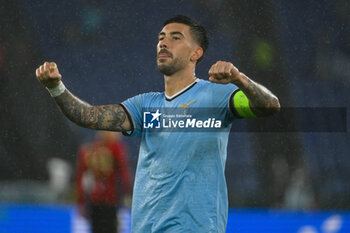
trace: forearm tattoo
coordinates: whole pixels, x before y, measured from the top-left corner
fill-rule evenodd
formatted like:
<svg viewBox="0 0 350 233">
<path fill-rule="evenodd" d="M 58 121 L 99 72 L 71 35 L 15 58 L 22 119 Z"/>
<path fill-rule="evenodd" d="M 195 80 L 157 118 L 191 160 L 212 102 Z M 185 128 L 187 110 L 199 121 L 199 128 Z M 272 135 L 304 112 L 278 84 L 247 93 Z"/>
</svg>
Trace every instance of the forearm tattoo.
<svg viewBox="0 0 350 233">
<path fill-rule="evenodd" d="M 65 116 L 78 125 L 84 127 L 92 129 L 104 130 L 119 131 L 125 131 L 127 130 L 124 125 L 125 121 L 127 121 L 127 116 L 123 108 L 119 104 L 109 105 L 93 106 L 83 101 L 76 97 L 67 90 L 59 96 L 55 97 L 55 100 L 58 106 Z"/>
<path fill-rule="evenodd" d="M 261 85 L 249 79 L 248 82 L 247 86 L 242 90 L 246 95 L 248 98 L 250 102 L 250 106 L 255 115 L 259 117 L 271 115 L 279 111 L 280 106 L 278 98 L 273 94 L 268 89 Z"/>
</svg>

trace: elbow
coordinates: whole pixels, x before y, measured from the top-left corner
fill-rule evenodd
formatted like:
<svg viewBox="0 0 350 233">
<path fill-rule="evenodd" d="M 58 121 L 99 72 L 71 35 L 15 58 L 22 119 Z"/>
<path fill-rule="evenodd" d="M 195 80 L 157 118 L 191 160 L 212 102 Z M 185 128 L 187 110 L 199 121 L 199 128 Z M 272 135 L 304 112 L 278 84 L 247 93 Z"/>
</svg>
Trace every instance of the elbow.
<svg viewBox="0 0 350 233">
<path fill-rule="evenodd" d="M 271 109 L 272 114 L 275 114 L 279 112 L 281 108 L 281 107 L 278 97 L 274 96 L 273 101 L 273 103 Z"/>
<path fill-rule="evenodd" d="M 268 103 L 266 103 L 264 107 L 256 108 L 252 109 L 254 110 L 254 113 L 258 118 L 262 117 L 266 117 L 271 116 L 278 113 L 279 112 L 281 107 L 280 104 L 279 100 L 276 96 L 272 96 Z"/>
<path fill-rule="evenodd" d="M 279 100 L 275 95 L 274 97 L 273 95 L 272 100 L 270 104 L 267 108 L 266 115 L 264 116 L 270 116 L 276 114 L 280 111 L 281 106 Z"/>
</svg>

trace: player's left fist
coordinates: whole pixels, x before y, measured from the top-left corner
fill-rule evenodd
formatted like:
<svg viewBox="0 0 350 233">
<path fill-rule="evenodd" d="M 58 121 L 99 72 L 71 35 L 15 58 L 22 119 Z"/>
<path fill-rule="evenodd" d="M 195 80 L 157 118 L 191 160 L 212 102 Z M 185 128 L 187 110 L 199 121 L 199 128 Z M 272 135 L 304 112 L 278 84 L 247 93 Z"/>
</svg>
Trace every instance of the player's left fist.
<svg viewBox="0 0 350 233">
<path fill-rule="evenodd" d="M 209 73 L 210 77 L 209 76 L 209 81 L 222 84 L 235 83 L 240 82 L 242 74 L 239 71 L 232 63 L 223 61 L 219 61 L 212 65 L 211 67 L 208 73 Z"/>
</svg>

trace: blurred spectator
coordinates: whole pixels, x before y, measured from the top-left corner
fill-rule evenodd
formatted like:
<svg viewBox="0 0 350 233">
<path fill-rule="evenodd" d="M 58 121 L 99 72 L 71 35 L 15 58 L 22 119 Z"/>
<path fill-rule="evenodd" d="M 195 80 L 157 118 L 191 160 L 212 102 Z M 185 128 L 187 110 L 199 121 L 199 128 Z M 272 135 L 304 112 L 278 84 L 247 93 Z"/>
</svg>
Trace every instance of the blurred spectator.
<svg viewBox="0 0 350 233">
<path fill-rule="evenodd" d="M 127 163 L 126 150 L 124 144 L 119 140 L 120 134 L 115 132 L 102 131 L 97 134 L 96 138 L 93 142 L 83 145 L 80 149 L 78 157 L 76 187 L 77 185 L 78 210 L 81 215 L 89 219 L 94 233 L 112 233 L 117 232 L 118 224 L 116 214 L 117 207 L 122 204 L 130 207 L 130 200 L 131 187 Z"/>
<path fill-rule="evenodd" d="M 309 209 L 315 207 L 315 201 L 313 192 L 310 184 L 308 181 L 307 177 L 303 168 L 299 168 L 294 171 L 294 172 L 291 177 L 291 179 L 286 191 L 284 198 L 284 206 L 288 208 L 295 209 Z"/>
<path fill-rule="evenodd" d="M 63 198 L 65 194 L 67 194 L 68 191 L 70 187 L 71 176 L 72 172 L 72 168 L 71 164 L 67 161 L 63 159 L 57 158 L 49 158 L 47 166 L 49 174 L 49 183 L 50 189 L 53 193 L 55 200 L 59 200 Z"/>
</svg>

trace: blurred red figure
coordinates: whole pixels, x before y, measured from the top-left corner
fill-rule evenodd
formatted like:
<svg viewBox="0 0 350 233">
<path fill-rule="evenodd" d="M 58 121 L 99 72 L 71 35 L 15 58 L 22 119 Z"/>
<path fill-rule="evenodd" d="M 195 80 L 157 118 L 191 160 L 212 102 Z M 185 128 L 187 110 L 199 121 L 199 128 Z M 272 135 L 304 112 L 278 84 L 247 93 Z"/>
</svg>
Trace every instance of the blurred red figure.
<svg viewBox="0 0 350 233">
<path fill-rule="evenodd" d="M 79 151 L 77 165 L 77 177 L 76 182 L 78 209 L 80 215 L 89 219 L 92 227 L 93 233 L 116 233 L 118 228 L 118 223 L 116 215 L 118 206 L 122 203 L 130 207 L 131 186 L 125 146 L 119 139 L 120 133 L 105 131 L 100 131 L 97 135 L 96 139 L 92 142 L 82 146 Z"/>
</svg>

